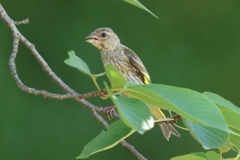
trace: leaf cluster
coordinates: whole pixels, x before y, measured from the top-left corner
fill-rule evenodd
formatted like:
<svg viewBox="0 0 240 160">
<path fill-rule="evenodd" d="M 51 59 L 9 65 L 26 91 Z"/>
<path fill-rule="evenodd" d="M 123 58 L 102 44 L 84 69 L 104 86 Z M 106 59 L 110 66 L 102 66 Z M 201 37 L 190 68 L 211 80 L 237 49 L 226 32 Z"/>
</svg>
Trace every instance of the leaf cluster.
<svg viewBox="0 0 240 160">
<path fill-rule="evenodd" d="M 133 134 L 135 132 L 142 134 L 153 128 L 156 121 L 153 117 L 149 107 L 150 105 L 175 112 L 180 115 L 183 119 L 184 124 L 194 139 L 202 145 L 206 149 L 218 149 L 221 154 L 211 151 L 204 153 L 193 153 L 186 155 L 173 158 L 173 160 L 188 159 L 202 159 L 211 160 L 220 159 L 222 153 L 232 150 L 239 152 L 240 148 L 240 109 L 229 101 L 216 94 L 208 92 L 201 93 L 188 89 L 160 84 L 138 85 L 132 82 L 127 82 L 124 76 L 110 64 L 105 64 L 106 74 L 110 81 L 111 87 L 104 81 L 104 84 L 108 94 L 103 98 L 110 98 L 116 107 L 122 119 L 112 123 L 107 129 L 107 131 L 103 131 L 94 139 L 85 146 L 81 154 L 77 158 L 79 159 L 86 158 L 95 153 L 109 149 L 115 146 L 121 141 Z M 74 52 L 70 50 L 69 55 L 70 57 L 64 63 L 76 68 L 82 72 L 90 76 L 93 80 L 97 88 L 99 89 L 96 78 L 105 74 L 92 74 L 86 63 L 76 56 Z"/>
</svg>

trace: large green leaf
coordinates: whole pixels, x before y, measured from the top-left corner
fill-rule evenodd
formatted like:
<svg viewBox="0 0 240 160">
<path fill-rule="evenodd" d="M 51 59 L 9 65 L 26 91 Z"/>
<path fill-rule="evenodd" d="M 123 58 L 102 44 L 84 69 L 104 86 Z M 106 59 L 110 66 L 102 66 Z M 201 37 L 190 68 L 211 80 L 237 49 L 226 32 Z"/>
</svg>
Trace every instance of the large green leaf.
<svg viewBox="0 0 240 160">
<path fill-rule="evenodd" d="M 159 18 L 149 10 L 137 0 L 124 0 L 124 1 L 129 3 L 142 9 L 148 12 L 154 16 L 154 17 Z"/>
<path fill-rule="evenodd" d="M 228 133 L 221 130 L 206 126 L 198 124 L 195 123 L 187 119 L 183 119 L 183 121 L 185 125 L 189 130 L 190 134 L 206 149 L 209 149 L 218 148 L 224 145 L 227 141 L 228 137 Z"/>
<path fill-rule="evenodd" d="M 81 159 L 86 158 L 95 153 L 109 149 L 115 146 L 121 141 L 132 134 L 133 132 L 134 134 L 134 130 L 131 129 L 124 124 L 122 120 L 119 120 L 108 126 L 107 131 L 103 131 L 94 139 L 85 146 L 82 152 L 77 158 L 77 159 Z"/>
<path fill-rule="evenodd" d="M 120 96 L 115 96 L 117 97 L 113 97 L 113 99 L 114 103 L 117 108 L 118 112 L 120 115 L 125 124 L 134 129 L 141 134 L 150 129 L 153 128 L 154 124 L 154 120 L 151 113 L 149 106 L 148 106 L 143 102 L 137 99 L 133 98 L 126 97 Z"/>
<path fill-rule="evenodd" d="M 219 148 L 223 151 L 222 152 L 228 151 L 231 147 L 230 145 L 234 145 L 239 151 L 240 149 L 240 112 L 240 108 L 239 108 L 233 104 L 231 102 L 216 94 L 208 92 L 204 92 L 203 94 L 207 96 L 212 102 L 216 103 L 219 108 L 221 111 L 228 125 L 234 132 L 238 134 L 239 135 L 234 134 L 230 134 L 229 137 L 229 141 L 232 142 L 228 144 L 228 146 L 225 145 L 225 148 Z"/>
<path fill-rule="evenodd" d="M 238 130 L 240 130 L 240 108 L 239 108 L 230 102 L 216 94 L 215 94 L 208 92 L 204 92 L 203 94 L 207 96 L 212 102 L 216 103 L 219 108 L 221 111 L 229 127 L 230 126 Z"/>
<path fill-rule="evenodd" d="M 154 126 L 154 120 L 151 113 L 149 106 L 148 106 L 143 102 L 137 99 L 133 98 L 126 97 L 120 96 L 116 96 L 110 91 L 108 86 L 106 82 L 104 82 L 108 95 L 112 100 L 118 111 L 124 123 L 131 128 L 136 130 L 141 134 L 150 129 Z"/>
<path fill-rule="evenodd" d="M 127 81 L 125 77 L 116 69 L 110 64 L 108 63 L 105 65 L 106 73 L 111 83 L 111 88 L 123 88 Z"/>
<path fill-rule="evenodd" d="M 233 133 L 228 127 L 219 108 L 211 101 L 207 97 L 200 93 L 192 90 L 181 88 L 171 86 L 156 84 L 149 85 L 144 85 L 132 86 L 126 87 L 126 91 L 123 93 L 136 98 L 150 105 L 169 110 L 173 111 L 177 113 L 183 117 L 192 121 L 196 123 L 213 127 L 228 132 Z"/>
</svg>

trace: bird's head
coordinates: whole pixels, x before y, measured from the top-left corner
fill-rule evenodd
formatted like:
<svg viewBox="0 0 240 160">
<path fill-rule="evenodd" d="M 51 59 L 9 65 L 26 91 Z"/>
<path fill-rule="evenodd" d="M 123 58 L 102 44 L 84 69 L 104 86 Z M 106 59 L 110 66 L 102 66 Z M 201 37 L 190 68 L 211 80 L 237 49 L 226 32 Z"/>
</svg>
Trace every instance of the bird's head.
<svg viewBox="0 0 240 160">
<path fill-rule="evenodd" d="M 110 50 L 110 51 L 115 49 L 116 47 L 120 45 L 120 40 L 116 34 L 111 30 L 113 29 L 107 28 L 99 28 L 94 31 L 88 36 L 85 38 L 89 38 L 86 42 L 90 43 L 100 50 Z"/>
</svg>

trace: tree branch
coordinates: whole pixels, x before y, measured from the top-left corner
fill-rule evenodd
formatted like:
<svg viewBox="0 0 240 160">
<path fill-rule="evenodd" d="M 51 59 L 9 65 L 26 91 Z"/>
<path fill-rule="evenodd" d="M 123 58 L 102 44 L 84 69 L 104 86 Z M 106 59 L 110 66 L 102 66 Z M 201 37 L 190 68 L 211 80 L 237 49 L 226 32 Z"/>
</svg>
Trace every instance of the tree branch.
<svg viewBox="0 0 240 160">
<path fill-rule="evenodd" d="M 108 127 L 108 123 L 104 120 L 102 116 L 101 116 L 96 112 L 100 112 L 105 113 L 102 111 L 104 107 L 99 107 L 95 106 L 84 99 L 93 96 L 100 96 L 104 93 L 102 91 L 98 92 L 97 91 L 88 93 L 86 94 L 79 94 L 77 93 L 60 79 L 52 70 L 36 49 L 34 45 L 30 42 L 20 33 L 16 27 L 16 25 L 26 24 L 30 23 L 29 22 L 28 18 L 22 21 L 15 21 L 10 18 L 6 12 L 1 4 L 0 5 L 0 18 L 3 19 L 8 26 L 11 30 L 13 38 L 13 46 L 12 53 L 9 60 L 9 65 L 11 73 L 11 74 L 16 82 L 17 85 L 22 91 L 37 95 L 42 95 L 45 97 L 60 99 L 70 98 L 74 99 L 92 111 L 94 117 L 106 128 Z M 15 60 L 18 52 L 19 41 L 20 41 L 28 48 L 38 61 L 42 68 L 66 93 L 67 94 L 57 94 L 51 93 L 45 90 L 35 90 L 37 89 L 27 87 L 20 79 L 17 73 L 16 68 Z M 146 160 L 135 148 L 124 140 L 120 143 L 127 148 L 137 156 L 139 160 Z M 115 111 L 112 115 L 113 117 L 120 118 L 118 114 Z"/>
</svg>

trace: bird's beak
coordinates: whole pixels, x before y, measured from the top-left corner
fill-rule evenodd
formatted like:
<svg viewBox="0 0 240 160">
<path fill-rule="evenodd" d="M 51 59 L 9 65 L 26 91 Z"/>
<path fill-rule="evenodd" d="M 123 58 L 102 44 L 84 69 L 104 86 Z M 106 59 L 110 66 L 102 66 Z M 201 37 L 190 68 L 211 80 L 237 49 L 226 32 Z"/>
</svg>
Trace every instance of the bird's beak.
<svg viewBox="0 0 240 160">
<path fill-rule="evenodd" d="M 99 44 L 100 42 L 100 41 L 97 36 L 93 33 L 90 34 L 90 35 L 85 38 L 91 38 L 85 41 L 86 42 L 93 44 Z"/>
</svg>

